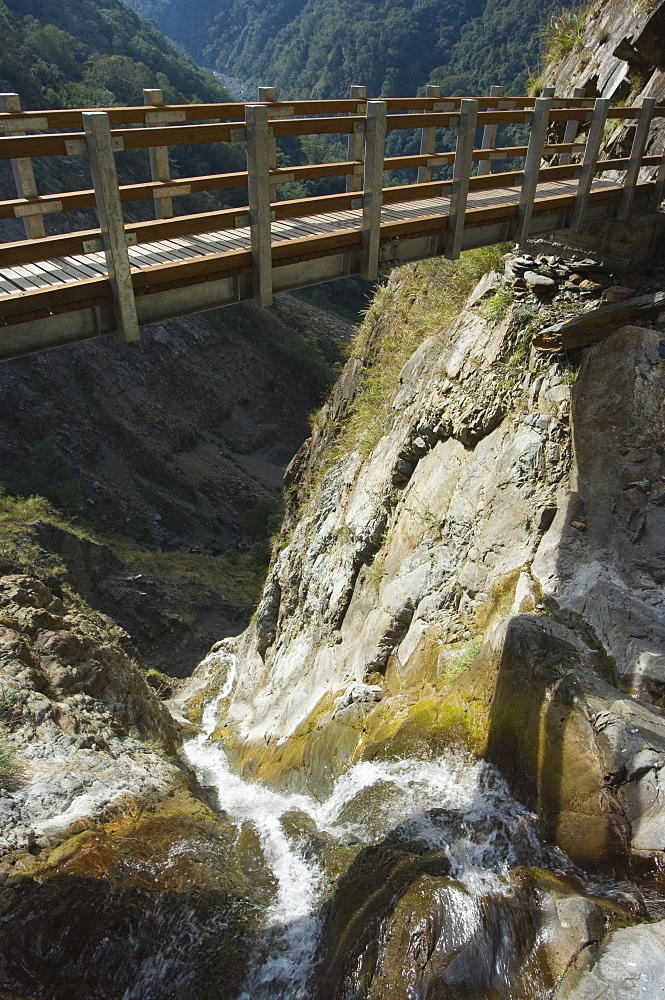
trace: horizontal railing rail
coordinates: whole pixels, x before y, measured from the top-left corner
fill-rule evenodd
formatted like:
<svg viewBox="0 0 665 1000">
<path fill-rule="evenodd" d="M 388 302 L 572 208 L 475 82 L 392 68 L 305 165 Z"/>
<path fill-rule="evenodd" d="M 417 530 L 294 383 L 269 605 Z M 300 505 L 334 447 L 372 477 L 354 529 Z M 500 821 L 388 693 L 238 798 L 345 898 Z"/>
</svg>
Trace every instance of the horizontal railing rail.
<svg viewBox="0 0 665 1000">
<path fill-rule="evenodd" d="M 245 122 L 239 120 L 226 123 L 178 124 L 151 127 L 149 131 L 137 128 L 120 128 L 110 130 L 116 151 L 200 144 L 246 142 Z M 0 137 L 0 160 L 57 156 L 87 155 L 85 135 L 80 132 Z M 357 114 L 341 117 L 271 119 L 270 126 L 275 138 L 350 134 L 359 125 L 365 125 L 365 116 Z M 392 114 L 387 119 L 387 131 L 429 129 L 457 128 L 460 116 L 454 112 L 422 112 L 409 114 Z M 477 126 L 530 124 L 533 113 L 528 110 L 510 111 L 480 111 L 477 116 Z M 591 110 L 573 107 L 569 109 L 554 109 L 550 115 L 550 122 L 591 121 Z M 611 107 L 607 115 L 608 119 L 633 120 L 639 118 L 641 108 Z M 655 108 L 653 117 L 665 117 L 665 105 Z"/>
<path fill-rule="evenodd" d="M 227 102 L 222 103 L 119 107 L 94 109 L 108 114 L 111 125 L 115 126 L 244 119 L 245 102 Z M 41 132 L 51 129 L 58 130 L 82 128 L 82 115 L 93 109 L 30 110 L 18 113 L 0 113 L 0 133 L 8 134 L 16 129 Z M 287 117 L 359 113 L 365 113 L 367 98 L 350 98 L 337 100 L 272 101 L 268 105 L 272 115 Z M 464 98 L 458 97 L 447 98 L 416 97 L 412 98 L 386 98 L 388 114 L 410 111 L 432 111 L 457 109 Z M 535 97 L 510 98 L 483 96 L 478 98 L 484 107 L 502 109 L 529 108 L 534 106 Z M 593 107 L 593 100 L 581 98 L 557 98 L 554 106 L 564 108 Z"/>
</svg>

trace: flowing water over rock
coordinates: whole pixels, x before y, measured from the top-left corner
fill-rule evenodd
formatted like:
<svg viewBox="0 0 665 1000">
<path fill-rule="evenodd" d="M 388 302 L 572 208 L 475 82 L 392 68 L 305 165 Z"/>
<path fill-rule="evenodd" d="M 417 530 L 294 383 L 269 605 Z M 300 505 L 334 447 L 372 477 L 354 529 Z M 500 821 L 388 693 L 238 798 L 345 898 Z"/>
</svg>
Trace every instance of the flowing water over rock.
<svg viewBox="0 0 665 1000">
<path fill-rule="evenodd" d="M 314 996 L 366 997 L 361 980 L 367 980 L 368 954 L 351 957 L 353 983 L 337 992 L 329 980 L 330 936 L 344 938 L 345 908 L 364 905 L 359 882 L 355 899 L 337 899 L 333 876 L 343 874 L 342 896 L 354 895 L 353 878 L 367 879 L 368 864 L 379 887 L 391 886 L 389 897 L 365 922 L 378 925 L 371 947 L 388 961 L 391 943 L 385 932 L 387 916 L 409 885 L 429 879 L 439 895 L 446 928 L 439 927 L 437 938 L 447 938 L 450 951 L 458 951 L 487 935 L 483 924 L 501 919 L 502 900 L 511 912 L 520 893 L 509 873 L 520 865 L 541 866 L 545 856 L 538 839 L 535 817 L 511 797 L 495 768 L 452 752 L 433 760 L 363 761 L 350 768 L 337 781 L 328 797 L 320 802 L 301 794 L 283 794 L 244 780 L 234 773 L 221 746 L 210 738 L 217 724 L 216 711 L 231 691 L 236 673 L 233 654 L 217 653 L 214 667 L 226 666 L 226 680 L 216 697 L 205 706 L 202 733 L 185 744 L 185 754 L 204 785 L 215 788 L 218 807 L 244 834 L 250 830 L 259 843 L 255 847 L 272 883 L 272 897 L 265 913 L 265 930 L 254 951 L 247 978 L 238 1000 L 307 1000 Z M 514 994 L 505 981 L 515 975 L 516 938 L 524 929 L 503 935 L 488 957 L 473 960 L 492 964 L 491 984 L 478 981 L 503 997 L 538 995 L 528 988 Z M 536 935 L 531 925 L 525 943 L 523 960 L 535 949 Z M 394 859 L 407 873 L 393 880 L 391 864 Z M 370 977 L 377 971 L 378 953 L 372 956 Z M 487 917 L 489 899 L 499 912 Z M 362 931 L 351 944 L 362 944 Z"/>
</svg>

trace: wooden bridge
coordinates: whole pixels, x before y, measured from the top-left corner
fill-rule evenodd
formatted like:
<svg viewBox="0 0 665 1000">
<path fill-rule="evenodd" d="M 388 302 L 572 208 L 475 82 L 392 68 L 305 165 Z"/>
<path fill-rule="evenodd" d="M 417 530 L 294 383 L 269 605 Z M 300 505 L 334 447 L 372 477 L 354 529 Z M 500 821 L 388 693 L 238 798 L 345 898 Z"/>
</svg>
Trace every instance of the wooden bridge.
<svg viewBox="0 0 665 1000">
<path fill-rule="evenodd" d="M 648 97 L 640 107 L 611 107 L 608 99 L 557 98 L 550 92 L 539 98 L 505 98 L 498 87 L 487 98 L 444 98 L 431 86 L 424 98 L 366 100 L 364 88 L 356 87 L 348 100 L 279 102 L 271 88 L 260 88 L 259 103 L 164 106 L 159 91 L 145 91 L 145 106 L 99 110 L 21 111 L 17 95 L 2 95 L 0 159 L 12 161 L 18 196 L 0 202 L 0 219 L 24 219 L 27 239 L 0 244 L 0 360 L 113 332 L 126 342 L 140 338 L 139 326 L 248 299 L 269 306 L 273 293 L 355 274 L 370 279 L 394 264 L 440 255 L 455 259 L 463 249 L 534 236 L 567 226 L 579 230 L 588 220 L 658 211 L 665 183 L 665 155 L 646 155 L 651 119 L 665 115 L 665 107 Z M 246 144 L 247 171 L 171 179 L 167 147 L 220 142 Z M 280 138 L 311 135 L 348 136 L 348 159 L 343 162 L 277 168 L 275 147 Z M 93 189 L 38 195 L 32 162 L 35 157 L 89 157 Z M 246 187 L 247 206 L 174 217 L 173 199 L 181 195 Z M 278 201 L 279 185 L 305 179 L 345 176 L 346 192 L 320 197 Z M 45 236 L 44 215 L 96 207 L 100 228 Z M 134 149 L 150 150 L 151 181 L 119 185 L 115 153 Z M 607 128 L 621 121 L 634 123 L 631 152 L 624 158 L 598 159 Z M 419 154 L 385 157 L 386 133 L 395 130 L 419 130 Z M 123 218 L 123 203 L 154 199 L 156 220 L 128 224 Z M 528 144 L 497 146 L 501 125 L 528 126 Z M 417 182 L 384 187 L 386 173 L 417 168 Z M 439 129 L 456 130 L 455 152 L 436 150 Z M 444 165 L 453 176 L 433 181 L 432 172 Z"/>
</svg>

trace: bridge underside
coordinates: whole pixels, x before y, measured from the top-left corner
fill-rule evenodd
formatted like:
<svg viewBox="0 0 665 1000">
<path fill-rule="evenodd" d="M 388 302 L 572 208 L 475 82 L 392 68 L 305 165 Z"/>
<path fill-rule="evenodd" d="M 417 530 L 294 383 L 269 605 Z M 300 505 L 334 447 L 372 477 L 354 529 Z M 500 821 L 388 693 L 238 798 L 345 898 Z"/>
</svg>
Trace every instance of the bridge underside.
<svg viewBox="0 0 665 1000">
<path fill-rule="evenodd" d="M 104 253 L 91 253 L 0 270 L 0 330 L 0 359 L 7 359 L 116 332 L 116 326 Z M 249 227 L 244 227 L 129 247 L 138 318 L 142 326 L 251 299 L 253 266 Z M 277 293 L 360 273 L 362 242 L 362 209 L 358 209 L 272 222 L 272 285 Z M 441 197 L 386 205 L 382 208 L 380 266 L 385 270 L 402 263 L 443 255 L 450 199 Z M 469 194 L 461 249 L 492 245 L 512 238 L 518 224 L 519 187 Z M 528 236 L 545 235 L 563 227 L 575 200 L 576 180 L 539 184 Z M 585 217 L 585 224 L 611 216 L 622 195 L 622 186 L 598 179 L 593 185 Z M 647 211 L 654 183 L 643 183 L 638 185 L 632 212 Z"/>
</svg>

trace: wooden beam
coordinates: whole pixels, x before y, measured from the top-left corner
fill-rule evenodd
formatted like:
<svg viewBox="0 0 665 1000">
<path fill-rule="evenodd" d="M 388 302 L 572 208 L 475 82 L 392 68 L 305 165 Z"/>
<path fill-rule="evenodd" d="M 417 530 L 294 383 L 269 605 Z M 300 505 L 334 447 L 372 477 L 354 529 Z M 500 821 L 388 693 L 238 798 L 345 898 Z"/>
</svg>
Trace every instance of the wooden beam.
<svg viewBox="0 0 665 1000">
<path fill-rule="evenodd" d="M 259 104 L 275 104 L 277 100 L 275 87 L 258 86 L 258 100 Z M 270 131 L 269 140 L 269 168 L 271 172 L 277 169 L 277 145 L 275 135 Z M 271 174 L 269 185 L 270 195 L 270 202 L 276 201 L 276 191 L 277 183 Z M 270 107 L 268 110 L 268 118 L 272 117 Z"/>
<path fill-rule="evenodd" d="M 496 148 L 496 143 L 498 126 L 495 124 L 484 125 L 481 143 L 483 149 Z M 478 161 L 478 175 L 487 174 L 491 173 L 491 160 L 487 158 Z M 504 87 L 500 86 L 492 86 L 490 89 L 490 98 L 502 98 L 504 94 Z"/>
<path fill-rule="evenodd" d="M 223 125 L 212 124 L 156 126 L 148 132 L 140 128 L 124 128 L 111 130 L 115 150 L 149 148 L 153 146 L 170 146 L 206 143 L 244 141 L 244 122 L 236 122 Z M 35 135 L 20 137 L 0 137 L 0 160 L 24 157 L 86 155 L 85 137 L 79 132 L 54 135 Z"/>
<path fill-rule="evenodd" d="M 168 154 L 168 147 L 149 147 L 151 175 L 152 181 L 164 183 L 171 181 L 171 175 Z M 154 200 L 155 217 L 160 219 L 173 217 L 173 202 L 171 196 L 156 196 L 157 189 L 155 189 Z M 164 104 L 163 93 L 161 89 L 143 89 L 144 104 L 156 108 L 163 108 Z M 146 125 L 146 127 L 154 128 L 154 125 Z"/>
<path fill-rule="evenodd" d="M 272 287 L 271 221 L 270 186 L 270 167 L 271 131 L 269 126 L 268 107 L 265 103 L 260 105 L 246 105 L 248 184 L 251 246 L 254 265 L 253 274 L 253 297 L 255 302 L 262 306 L 270 306 L 273 300 Z"/>
<path fill-rule="evenodd" d="M 420 155 L 430 157 L 435 153 L 436 135 L 436 128 L 429 128 L 421 129 Z M 418 168 L 417 183 L 425 183 L 431 181 L 432 175 L 432 166 L 428 163 Z M 426 91 L 426 97 L 441 98 L 441 87 L 427 84 Z"/>
<path fill-rule="evenodd" d="M 454 260 L 458 259 L 461 249 L 468 195 L 479 103 L 477 100 L 463 100 L 461 106 L 452 185 L 445 254 L 448 259 Z"/>
<path fill-rule="evenodd" d="M 658 212 L 664 196 L 665 184 L 665 150 L 661 156 L 655 180 L 655 186 L 650 206 L 652 212 Z"/>
<path fill-rule="evenodd" d="M 363 162 L 364 148 L 364 122 L 357 122 L 353 132 L 349 134 L 347 150 L 348 160 L 359 164 Z M 346 191 L 349 192 L 362 190 L 362 166 L 358 170 L 346 175 Z M 350 91 L 350 97 L 355 103 L 355 113 L 358 109 L 357 106 L 358 102 L 366 102 L 366 86 L 352 85 Z"/>
<path fill-rule="evenodd" d="M 575 203 L 569 225 L 573 231 L 580 231 L 583 225 L 592 184 L 597 168 L 598 158 L 604 135 L 604 129 L 610 102 L 609 98 L 598 98 L 595 102 L 591 123 L 584 154 L 580 176 L 578 182 Z"/>
<path fill-rule="evenodd" d="M 579 123 L 576 119 L 572 119 L 566 122 L 563 139 L 563 144 L 574 143 L 579 127 Z M 565 165 L 571 162 L 571 151 L 563 151 L 559 157 L 559 165 Z M 583 97 L 585 92 L 585 87 L 579 87 L 574 89 L 574 97 Z"/>
<path fill-rule="evenodd" d="M 38 313 L 46 316 L 56 312 L 74 311 L 89 305 L 107 304 L 112 302 L 111 284 L 107 277 L 85 279 L 62 285 L 46 287 L 3 297 L 0 318 L 0 325 L 13 325 L 24 321 L 33 313 Z"/>
<path fill-rule="evenodd" d="M 34 204 L 38 196 L 38 192 L 31 158 L 12 159 L 12 169 L 18 196 Z M 45 237 L 45 228 L 41 214 L 25 214 L 24 219 L 24 226 L 27 238 L 38 239 Z M 20 114 L 21 108 L 19 95 L 14 93 L 0 94 L 0 110 L 7 113 Z"/>
<path fill-rule="evenodd" d="M 629 158 L 629 163 L 624 181 L 624 194 L 616 216 L 623 221 L 629 218 L 640 169 L 648 140 L 650 127 L 656 105 L 656 97 L 646 97 L 643 101 L 642 107 L 636 128 Z"/>
<path fill-rule="evenodd" d="M 13 129 L 42 131 L 46 129 L 65 130 L 82 128 L 82 115 L 87 109 L 54 109 L 22 112 L 18 114 L 0 114 L 0 132 L 10 133 Z M 244 119 L 244 103 L 239 102 L 174 105 L 165 105 L 162 114 L 172 121 L 192 122 L 219 121 Z M 354 113 L 355 99 L 313 100 L 287 102 L 275 102 L 275 110 L 288 110 L 292 116 Z M 155 112 L 143 106 L 128 106 L 93 109 L 106 112 L 113 127 L 136 125 L 155 124 Z M 433 110 L 438 102 L 434 99 L 409 97 L 405 98 L 387 98 L 388 112 Z M 556 107 L 591 107 L 593 102 L 587 99 L 557 98 Z M 524 96 L 510 99 L 515 108 L 533 108 L 535 98 Z M 479 96 L 485 107 L 500 107 L 501 100 L 490 101 L 487 97 Z M 445 103 L 459 108 L 462 97 L 445 97 Z M 659 106 L 656 114 L 665 115 L 665 107 Z M 470 99 L 478 95 L 469 94 Z"/>
<path fill-rule="evenodd" d="M 552 101 L 551 97 L 536 99 L 528 149 L 525 162 L 523 178 L 518 209 L 518 216 L 519 220 L 515 235 L 515 241 L 519 244 L 528 239 L 533 209 L 541 167 L 541 163 L 546 142 Z"/>
<path fill-rule="evenodd" d="M 381 216 L 387 109 L 386 102 L 378 101 L 368 101 L 365 137 L 365 162 L 362 209 L 362 257 L 360 275 L 364 280 L 374 281 L 378 276 Z"/>
<path fill-rule="evenodd" d="M 134 298 L 121 203 L 118 190 L 118 183 L 109 118 L 103 113 L 84 113 L 83 119 L 97 208 L 108 275 L 111 287 L 118 336 L 125 342 L 141 339 Z"/>
</svg>

